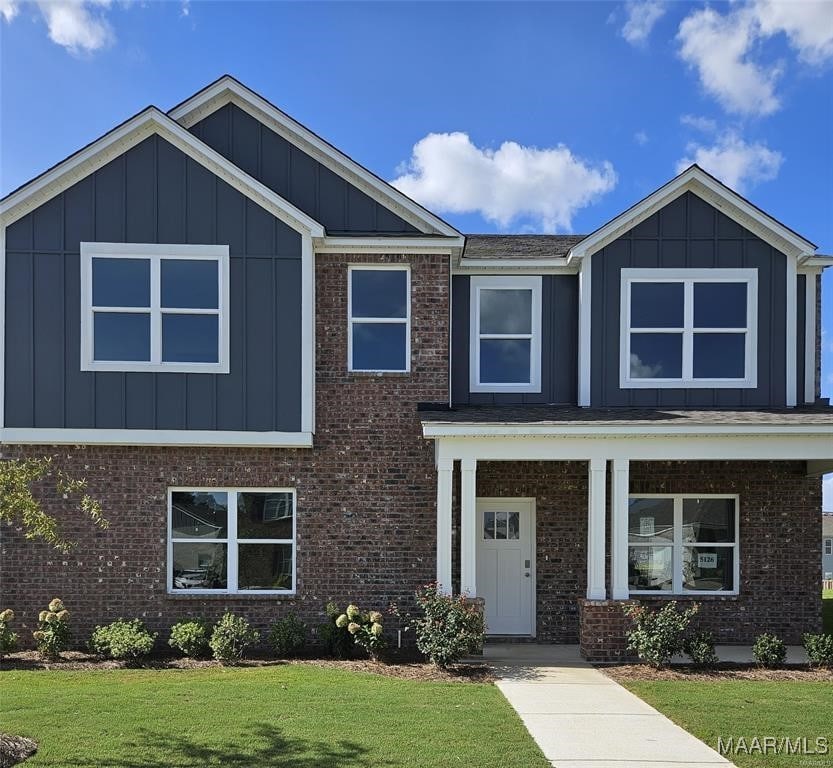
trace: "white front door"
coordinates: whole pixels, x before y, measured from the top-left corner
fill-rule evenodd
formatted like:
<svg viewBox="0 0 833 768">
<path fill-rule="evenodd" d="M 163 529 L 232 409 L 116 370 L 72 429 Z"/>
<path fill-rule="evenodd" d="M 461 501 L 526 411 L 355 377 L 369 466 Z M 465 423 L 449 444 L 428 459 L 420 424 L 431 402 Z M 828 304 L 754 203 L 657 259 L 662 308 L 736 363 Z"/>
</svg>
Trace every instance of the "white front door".
<svg viewBox="0 0 833 768">
<path fill-rule="evenodd" d="M 483 498 L 477 500 L 478 539 L 476 569 L 477 596 L 485 600 L 487 635 L 533 635 L 535 611 L 535 572 L 534 551 L 535 529 L 535 499 L 509 499 Z"/>
</svg>

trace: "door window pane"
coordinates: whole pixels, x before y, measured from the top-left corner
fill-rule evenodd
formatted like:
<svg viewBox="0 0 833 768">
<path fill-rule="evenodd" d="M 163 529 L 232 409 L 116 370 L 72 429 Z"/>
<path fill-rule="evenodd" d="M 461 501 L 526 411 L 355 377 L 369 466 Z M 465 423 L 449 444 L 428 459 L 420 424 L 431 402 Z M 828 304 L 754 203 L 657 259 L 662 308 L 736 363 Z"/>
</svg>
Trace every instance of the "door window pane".
<svg viewBox="0 0 833 768">
<path fill-rule="evenodd" d="M 714 283 L 694 283 L 694 328 L 747 328 L 747 283 Z"/>
<path fill-rule="evenodd" d="M 150 361 L 150 314 L 143 313 L 95 312 L 94 317 L 94 359 L 100 361 Z"/>
<path fill-rule="evenodd" d="M 673 587 L 673 548 L 669 546 L 630 546 L 629 551 L 629 586 L 630 590 L 647 591 L 671 591 Z"/>
<path fill-rule="evenodd" d="M 507 538 L 511 540 L 519 540 L 519 512 L 510 512 L 508 516 L 507 527 Z"/>
<path fill-rule="evenodd" d="M 92 258 L 92 306 L 107 307 L 150 307 L 150 263 L 149 259 L 109 258 Z"/>
<path fill-rule="evenodd" d="M 225 539 L 227 537 L 228 513 L 227 494 L 223 492 L 177 491 L 171 493 L 171 525 L 173 538 Z"/>
<path fill-rule="evenodd" d="M 484 525 L 483 538 L 491 540 L 495 538 L 495 513 L 491 511 L 484 511 Z"/>
<path fill-rule="evenodd" d="M 531 339 L 480 339 L 480 382 L 497 384 L 510 383 L 526 383 L 530 382 L 531 360 Z"/>
<path fill-rule="evenodd" d="M 661 378 L 682 378 L 682 357 L 683 339 L 682 334 L 668 333 L 632 333 L 630 339 L 631 343 L 630 356 L 630 374 L 632 378 L 640 379 Z"/>
<path fill-rule="evenodd" d="M 683 525 L 682 538 L 685 543 L 733 543 L 735 539 L 735 503 L 733 499 L 722 498 L 718 499 L 711 498 L 697 499 L 685 498 L 683 502 Z"/>
<path fill-rule="evenodd" d="M 353 333 L 352 346 L 352 368 L 356 370 L 379 371 L 404 371 L 406 367 L 406 339 L 407 325 L 403 323 L 370 323 L 354 322 L 352 329 Z"/>
<path fill-rule="evenodd" d="M 173 550 L 173 590 L 200 589 L 227 589 L 227 545 L 223 543 L 206 542 L 184 543 L 175 542 L 172 546 Z"/>
<path fill-rule="evenodd" d="M 407 271 L 403 269 L 387 270 L 382 269 L 374 270 L 355 269 L 350 272 L 352 283 L 351 298 L 352 318 L 406 318 L 408 297 L 407 282 Z"/>
<path fill-rule="evenodd" d="M 645 282 L 632 282 L 631 287 L 631 328 L 682 328 L 684 324 L 684 285 L 680 282 L 663 283 Z"/>
<path fill-rule="evenodd" d="M 684 547 L 682 556 L 683 588 L 693 590 L 718 591 L 732 591 L 734 581 L 734 547 L 700 547 Z"/>
<path fill-rule="evenodd" d="M 480 334 L 532 334 L 532 291 L 528 289 L 481 289 L 479 294 L 480 322 Z"/>
<path fill-rule="evenodd" d="M 242 492 L 237 494 L 237 535 L 239 539 L 292 539 L 294 514 L 293 505 L 293 494 L 286 492 L 269 493 L 253 492 Z"/>
<path fill-rule="evenodd" d="M 165 313 L 162 317 L 162 361 L 167 362 L 192 362 L 217 363 L 219 354 L 218 344 L 219 324 L 219 316 L 215 314 L 177 314 Z"/>
<path fill-rule="evenodd" d="M 188 259 L 161 259 L 161 306 L 168 308 L 219 308 L 218 290 L 218 262 L 214 260 Z"/>
<path fill-rule="evenodd" d="M 743 379 L 745 375 L 745 334 L 721 333 L 695 333 L 693 340 L 694 349 L 693 372 L 695 378 L 734 378 Z"/>
<path fill-rule="evenodd" d="M 632 498 L 629 502 L 629 542 L 642 544 L 653 543 L 663 543 L 673 541 L 674 512 L 674 500 L 670 498 L 646 498 L 642 499 Z"/>
<path fill-rule="evenodd" d="M 292 577 L 293 567 L 292 544 L 247 544 L 240 543 L 238 547 L 238 588 L 242 590 L 288 590 L 292 588 Z"/>
</svg>

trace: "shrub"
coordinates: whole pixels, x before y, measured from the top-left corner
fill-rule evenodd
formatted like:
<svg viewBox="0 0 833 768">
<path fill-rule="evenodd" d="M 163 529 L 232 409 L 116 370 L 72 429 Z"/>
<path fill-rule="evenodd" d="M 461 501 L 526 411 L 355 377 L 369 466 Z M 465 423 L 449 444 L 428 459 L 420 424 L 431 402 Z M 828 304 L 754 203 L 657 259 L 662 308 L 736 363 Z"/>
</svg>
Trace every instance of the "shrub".
<svg viewBox="0 0 833 768">
<path fill-rule="evenodd" d="M 786 647 L 783 641 L 775 635 L 770 633 L 763 633 L 756 638 L 752 648 L 753 656 L 759 667 L 770 668 L 782 665 L 786 657 Z"/>
<path fill-rule="evenodd" d="M 32 633 L 38 650 L 42 657 L 55 660 L 69 647 L 70 633 L 69 623 L 70 615 L 60 598 L 54 598 L 49 604 L 47 610 L 41 611 L 38 620 L 38 629 Z"/>
<path fill-rule="evenodd" d="M 684 635 L 692 619 L 700 609 L 696 603 L 687 609 L 678 612 L 676 601 L 671 601 L 658 610 L 653 611 L 642 605 L 625 606 L 624 611 L 634 626 L 627 634 L 628 648 L 636 652 L 639 658 L 657 669 L 667 665 L 674 655 L 684 650 Z"/>
<path fill-rule="evenodd" d="M 421 616 L 407 618 L 407 630 L 414 629 L 416 636 L 416 644 L 419 651 L 437 666 L 443 668 L 458 661 L 464 655 L 481 652 L 485 631 L 485 622 L 482 610 L 476 603 L 462 595 L 454 597 L 440 593 L 438 584 L 430 583 L 420 588 L 416 594 L 416 601 L 422 612 Z"/>
<path fill-rule="evenodd" d="M 829 667 L 833 667 L 833 634 L 809 634 L 803 634 L 803 643 L 811 666 Z"/>
<path fill-rule="evenodd" d="M 362 612 L 356 604 L 350 604 L 344 613 L 336 617 L 335 624 L 337 628 L 346 630 L 352 638 L 354 643 L 365 650 L 369 657 L 374 660 L 378 660 L 381 652 L 386 647 L 386 641 L 383 634 L 383 616 L 379 611 Z"/>
<path fill-rule="evenodd" d="M 694 664 L 699 666 L 708 668 L 715 667 L 719 661 L 715 649 L 715 640 L 713 634 L 709 632 L 701 632 L 684 641 L 684 651 L 691 659 Z"/>
<path fill-rule="evenodd" d="M 14 612 L 10 609 L 5 609 L 0 614 L 0 660 L 5 655 L 15 650 L 17 646 L 18 635 L 10 629 L 9 625 L 14 619 Z"/>
<path fill-rule="evenodd" d="M 193 619 L 179 622 L 172 626 L 170 632 L 169 645 L 178 650 L 185 656 L 194 658 L 206 656 L 210 650 L 209 646 L 210 628 L 207 622 L 202 619 Z"/>
<path fill-rule="evenodd" d="M 305 645 L 307 634 L 307 625 L 297 618 L 293 613 L 272 624 L 268 639 L 276 654 L 280 657 L 291 656 L 297 653 Z"/>
<path fill-rule="evenodd" d="M 89 641 L 89 647 L 96 654 L 118 660 L 134 661 L 147 655 L 152 651 L 157 634 L 151 634 L 140 619 L 127 620 L 119 619 L 110 624 L 103 626 L 96 626 Z"/>
<path fill-rule="evenodd" d="M 259 633 L 242 617 L 237 616 L 227 611 L 214 626 L 209 643 L 215 659 L 224 663 L 233 663 L 241 659 L 246 648 L 259 640 Z"/>
<path fill-rule="evenodd" d="M 354 639 L 345 626 L 339 627 L 336 622 L 342 612 L 335 602 L 329 601 L 324 610 L 329 620 L 318 627 L 318 635 L 327 654 L 339 659 L 348 659 L 352 657 L 355 647 Z"/>
</svg>

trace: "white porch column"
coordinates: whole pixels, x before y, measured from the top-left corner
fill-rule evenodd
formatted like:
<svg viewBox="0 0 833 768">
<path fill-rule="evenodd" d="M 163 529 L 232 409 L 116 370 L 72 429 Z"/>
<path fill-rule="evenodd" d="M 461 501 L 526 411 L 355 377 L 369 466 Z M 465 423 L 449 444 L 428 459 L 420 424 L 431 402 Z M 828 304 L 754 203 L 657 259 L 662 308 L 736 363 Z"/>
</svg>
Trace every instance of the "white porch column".
<svg viewBox="0 0 833 768">
<path fill-rule="evenodd" d="M 437 461 L 437 515 L 436 578 L 442 593 L 451 595 L 452 587 L 452 494 L 453 460 L 444 458 Z"/>
<path fill-rule="evenodd" d="M 611 506 L 611 596 L 613 600 L 628 599 L 628 507 L 629 485 L 629 461 L 625 459 L 616 459 L 612 461 Z"/>
<path fill-rule="evenodd" d="M 476 459 L 461 459 L 461 542 L 460 546 L 461 568 L 461 579 L 460 592 L 471 597 L 476 597 L 476 554 L 477 532 L 476 507 Z"/>
<path fill-rule="evenodd" d="M 605 550 L 606 488 L 606 459 L 591 459 L 589 463 L 588 514 L 587 571 L 587 598 L 593 600 L 602 600 L 606 599 L 605 576 Z"/>
</svg>

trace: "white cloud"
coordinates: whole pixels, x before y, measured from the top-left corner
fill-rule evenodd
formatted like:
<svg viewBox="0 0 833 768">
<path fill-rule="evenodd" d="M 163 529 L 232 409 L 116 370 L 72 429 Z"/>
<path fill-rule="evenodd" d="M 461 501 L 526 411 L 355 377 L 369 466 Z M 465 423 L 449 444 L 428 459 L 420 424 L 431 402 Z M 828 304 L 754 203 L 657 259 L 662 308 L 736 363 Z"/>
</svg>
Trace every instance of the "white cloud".
<svg viewBox="0 0 833 768">
<path fill-rule="evenodd" d="M 411 158 L 400 171 L 400 176 L 390 183 L 428 208 L 451 213 L 478 213 L 503 228 L 520 219 L 530 219 L 540 231 L 569 230 L 575 212 L 592 203 L 615 186 L 617 179 L 613 166 L 607 161 L 593 165 L 576 156 L 564 145 L 541 149 L 506 140 L 497 150 L 476 147 L 465 132 L 429 134 L 414 145 Z"/>
<path fill-rule="evenodd" d="M 6 22 L 11 22 L 18 13 L 19 11 L 19 6 L 16 0 L 0 0 L 0 14 Z"/>
<path fill-rule="evenodd" d="M 180 8 L 180 17 L 188 17 L 190 14 L 190 0 L 182 0 Z"/>
<path fill-rule="evenodd" d="M 638 130 L 634 135 L 634 140 L 638 145 L 643 146 L 648 143 L 649 139 L 647 133 L 643 130 Z"/>
<path fill-rule="evenodd" d="M 685 114 L 680 117 L 680 123 L 683 125 L 704 133 L 713 133 L 717 130 L 717 125 L 715 120 L 701 116 L 697 116 L 689 114 Z"/>
<path fill-rule="evenodd" d="M 50 39 L 74 54 L 93 52 L 108 46 L 114 41 L 115 37 L 111 26 L 104 16 L 104 10 L 110 6 L 110 0 L 75 1 L 71 0 L 38 0 L 38 5 L 47 26 Z"/>
<path fill-rule="evenodd" d="M 820 64 L 833 57 L 833 4 L 828 0 L 802 0 L 798 2 L 784 2 L 784 0 L 756 0 L 753 5 L 760 31 L 763 36 L 772 36 L 782 32 L 787 35 L 790 45 L 798 54 L 800 59 L 811 64 Z"/>
<path fill-rule="evenodd" d="M 833 474 L 828 474 L 823 477 L 823 481 L 822 510 L 829 512 L 833 512 Z"/>
<path fill-rule="evenodd" d="M 690 143 L 686 149 L 688 155 L 677 162 L 677 173 L 695 163 L 733 189 L 739 192 L 757 184 L 774 179 L 777 175 L 783 160 L 781 153 L 759 142 L 749 144 L 734 132 L 730 131 L 721 137 L 711 147 L 696 143 Z"/>
<path fill-rule="evenodd" d="M 627 2 L 625 7 L 626 19 L 625 23 L 621 30 L 622 37 L 632 45 L 641 45 L 646 42 L 656 24 L 667 11 L 667 4 L 662 0 L 632 0 Z"/>
</svg>

